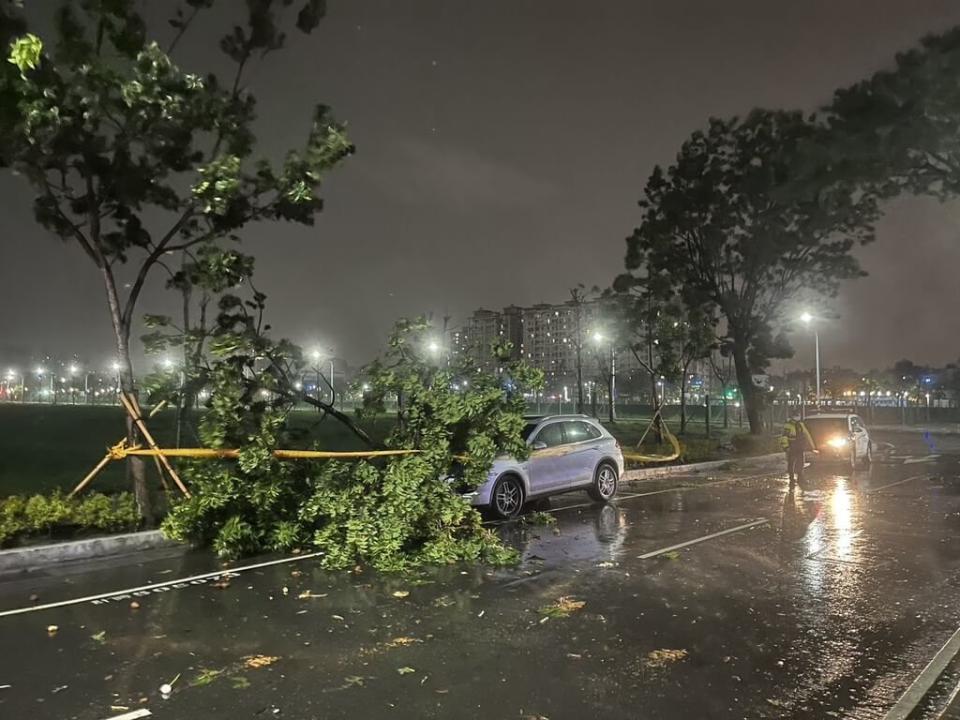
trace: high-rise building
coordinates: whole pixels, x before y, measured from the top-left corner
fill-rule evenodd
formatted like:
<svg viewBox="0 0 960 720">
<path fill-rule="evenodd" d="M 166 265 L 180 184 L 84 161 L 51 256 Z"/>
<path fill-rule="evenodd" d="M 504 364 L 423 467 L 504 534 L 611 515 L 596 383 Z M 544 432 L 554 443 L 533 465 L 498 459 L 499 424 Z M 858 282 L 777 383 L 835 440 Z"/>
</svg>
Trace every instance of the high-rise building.
<svg viewBox="0 0 960 720">
<path fill-rule="evenodd" d="M 473 313 L 461 327 L 452 331 L 449 340 L 452 353 L 456 356 L 469 358 L 477 363 L 478 367 L 489 367 L 493 361 L 489 351 L 493 340 L 510 343 L 515 357 L 543 370 L 548 384 L 574 382 L 576 378 L 578 346 L 580 350 L 580 364 L 586 377 L 598 376 L 598 363 L 606 363 L 610 352 L 596 346 L 593 339 L 596 332 L 603 331 L 609 306 L 603 299 L 578 303 L 570 301 L 559 304 L 539 304 L 525 308 L 511 305 L 498 312 L 481 308 Z M 620 372 L 636 369 L 637 363 L 630 352 L 618 351 L 616 361 Z"/>
</svg>

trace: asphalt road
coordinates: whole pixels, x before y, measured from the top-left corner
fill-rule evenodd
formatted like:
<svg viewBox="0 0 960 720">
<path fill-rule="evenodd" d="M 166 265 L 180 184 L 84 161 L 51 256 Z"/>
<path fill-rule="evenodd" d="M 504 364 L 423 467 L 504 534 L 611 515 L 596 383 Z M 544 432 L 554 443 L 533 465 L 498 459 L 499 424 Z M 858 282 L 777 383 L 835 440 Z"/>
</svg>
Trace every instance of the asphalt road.
<svg viewBox="0 0 960 720">
<path fill-rule="evenodd" d="M 504 524 L 495 527 L 523 552 L 523 564 L 506 570 L 452 567 L 405 576 L 323 572 L 309 559 L 242 572 L 222 588 L 200 579 L 135 598 L 118 598 L 0 618 L 0 717 L 99 720 L 147 709 L 157 718 L 825 718 L 881 718 L 960 624 L 960 438 L 887 435 L 894 453 L 865 472 L 818 466 L 808 471 L 809 490 L 787 495 L 784 475 L 725 472 L 709 477 L 678 477 L 623 486 L 617 503 L 602 508 L 576 493 L 554 502 L 555 525 Z M 153 556 L 134 564 L 94 564 L 0 583 L 0 611 L 154 583 L 167 583 L 218 568 L 207 555 Z M 946 698 L 954 678 L 948 672 L 938 692 Z M 159 692 L 164 682 L 174 686 L 166 699 Z"/>
</svg>

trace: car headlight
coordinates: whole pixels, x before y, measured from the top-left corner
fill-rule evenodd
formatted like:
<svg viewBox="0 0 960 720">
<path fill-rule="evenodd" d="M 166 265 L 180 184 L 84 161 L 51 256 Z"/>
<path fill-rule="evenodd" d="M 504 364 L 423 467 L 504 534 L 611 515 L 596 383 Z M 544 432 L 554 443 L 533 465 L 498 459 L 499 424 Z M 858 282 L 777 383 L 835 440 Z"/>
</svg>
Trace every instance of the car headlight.
<svg viewBox="0 0 960 720">
<path fill-rule="evenodd" d="M 828 440 L 828 445 L 834 448 L 839 449 L 845 447 L 848 443 L 848 439 L 844 437 L 838 436 L 832 438 Z"/>
</svg>

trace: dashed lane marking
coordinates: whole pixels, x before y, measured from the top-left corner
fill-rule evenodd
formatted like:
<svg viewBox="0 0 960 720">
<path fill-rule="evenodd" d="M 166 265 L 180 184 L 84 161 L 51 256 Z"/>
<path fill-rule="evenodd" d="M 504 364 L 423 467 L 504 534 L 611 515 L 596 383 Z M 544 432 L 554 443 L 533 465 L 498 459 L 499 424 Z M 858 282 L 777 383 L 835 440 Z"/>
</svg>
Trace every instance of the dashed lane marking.
<svg viewBox="0 0 960 720">
<path fill-rule="evenodd" d="M 927 477 L 926 475 L 916 475 L 918 476 L 913 476 L 877 487 L 873 488 L 869 488 L 864 491 L 868 494 L 871 494 L 893 487 Z"/>
<path fill-rule="evenodd" d="M 650 559 L 660 555 L 704 542 L 727 535 L 756 527 L 768 524 L 770 520 L 764 519 L 759 519 L 748 523 L 687 541 L 656 550 L 637 556 L 638 559 Z"/>
<path fill-rule="evenodd" d="M 76 598 L 45 604 L 0 611 L 0 618 L 86 603 L 101 604 L 113 601 L 140 597 L 173 589 L 181 589 L 192 585 L 205 584 L 207 580 L 218 578 L 229 575 L 236 575 L 245 572 L 266 567 L 296 562 L 325 555 L 323 551 L 271 560 L 244 566 L 220 570 L 184 578 Z"/>
<path fill-rule="evenodd" d="M 140 718 L 144 718 L 152 716 L 152 714 L 150 710 L 143 708 L 119 715 L 104 719 L 107 720 L 139 720 Z"/>
</svg>

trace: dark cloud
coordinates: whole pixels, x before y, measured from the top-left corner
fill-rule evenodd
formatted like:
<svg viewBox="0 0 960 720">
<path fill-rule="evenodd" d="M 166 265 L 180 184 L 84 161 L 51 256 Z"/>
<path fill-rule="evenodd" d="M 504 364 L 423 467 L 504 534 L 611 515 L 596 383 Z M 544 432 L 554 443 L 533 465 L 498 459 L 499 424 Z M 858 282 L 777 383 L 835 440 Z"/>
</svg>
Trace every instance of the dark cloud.
<svg viewBox="0 0 960 720">
<path fill-rule="evenodd" d="M 622 265 L 623 240 L 638 220 L 636 202 L 653 164 L 669 162 L 680 142 L 710 116 L 742 113 L 757 105 L 814 108 L 835 89 L 880 67 L 923 34 L 960 23 L 960 7 L 952 0 L 863 0 L 794 2 L 763 0 L 588 3 L 570 0 L 339 0 L 312 38 L 291 37 L 291 48 L 271 58 L 251 76 L 260 101 L 260 135 L 265 151 L 275 156 L 305 134 L 313 102 L 326 102 L 348 123 L 359 152 L 327 180 L 325 212 L 315 228 L 256 225 L 244 237 L 258 256 L 258 284 L 270 295 L 272 320 L 277 331 L 303 342 L 322 342 L 357 362 L 377 351 L 395 316 L 428 311 L 461 317 L 474 308 L 561 300 L 576 282 L 606 285 Z M 837 307 L 844 317 L 824 333 L 825 362 L 879 367 L 903 355 L 940 362 L 957 357 L 956 227 L 948 207 L 923 200 L 893 203 L 875 244 L 862 254 L 871 276 L 844 289 Z M 95 272 L 77 250 L 47 236 L 32 224 L 29 194 L 19 178 L 0 176 L 0 284 L 5 311 L 0 314 L 0 345 L 79 352 L 94 361 L 111 353 L 109 326 Z M 177 56 L 183 66 L 203 69 L 218 61 L 211 41 L 227 23 L 233 3 L 221 3 Z M 143 311 L 172 309 L 158 279 L 145 298 Z M 149 3 L 158 26 L 167 3 Z"/>
</svg>

